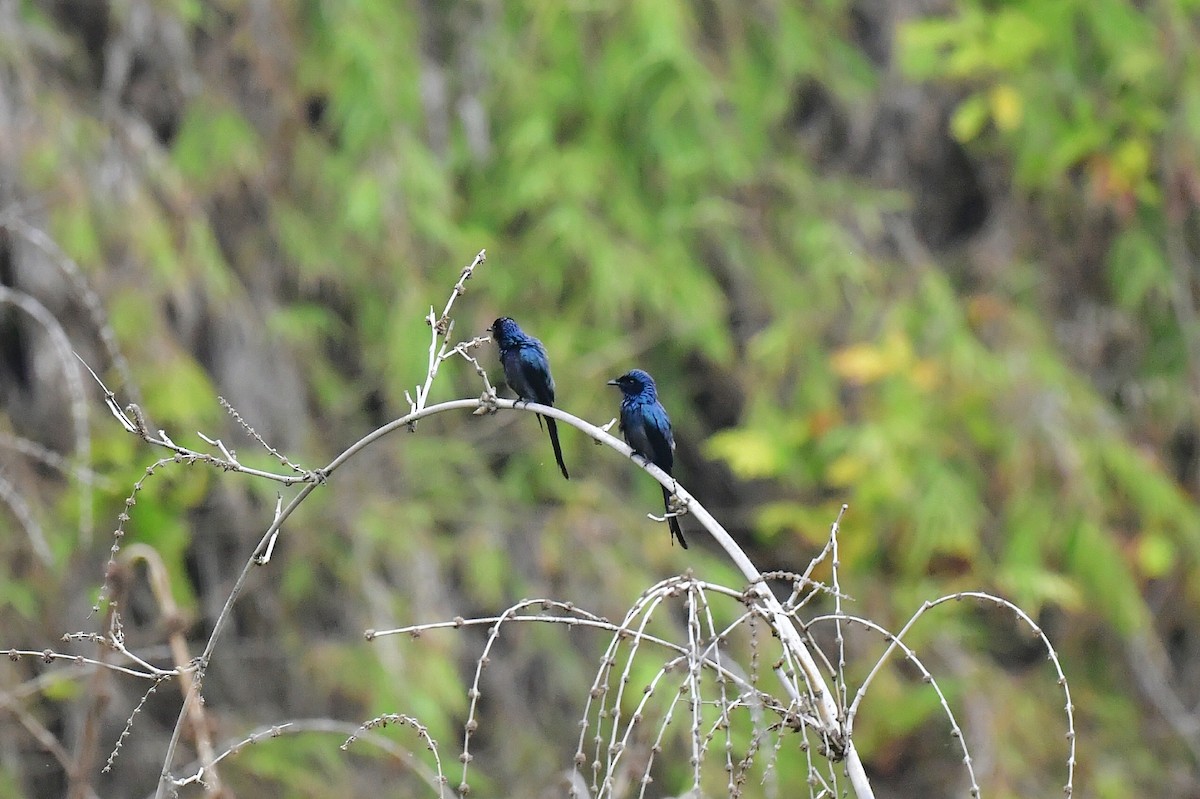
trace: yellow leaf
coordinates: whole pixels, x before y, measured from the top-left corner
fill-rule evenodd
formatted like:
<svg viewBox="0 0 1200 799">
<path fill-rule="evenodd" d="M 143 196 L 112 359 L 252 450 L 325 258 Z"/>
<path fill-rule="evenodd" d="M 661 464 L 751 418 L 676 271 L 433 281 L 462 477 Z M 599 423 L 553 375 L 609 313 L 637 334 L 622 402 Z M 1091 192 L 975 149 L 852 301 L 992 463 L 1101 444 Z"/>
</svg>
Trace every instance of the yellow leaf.
<svg viewBox="0 0 1200 799">
<path fill-rule="evenodd" d="M 890 353 L 868 344 L 846 346 L 831 357 L 833 371 L 845 379 L 861 383 L 871 383 L 893 372 L 894 366 Z"/>
<path fill-rule="evenodd" d="M 1009 132 L 1015 129 L 1021 123 L 1023 116 L 1023 101 L 1018 92 L 1010 84 L 999 84 L 990 91 L 988 98 L 992 116 L 997 128 L 1004 132 Z"/>
<path fill-rule="evenodd" d="M 893 332 L 888 334 L 881 346 L 866 344 L 851 345 L 836 352 L 831 359 L 832 369 L 840 376 L 848 380 L 864 384 L 870 383 L 908 368 L 914 359 L 911 342 L 902 333 Z"/>
<path fill-rule="evenodd" d="M 938 384 L 940 377 L 940 370 L 935 362 L 927 359 L 922 359 L 913 366 L 910 377 L 913 383 L 916 387 L 926 392 L 932 391 Z"/>
<path fill-rule="evenodd" d="M 725 460 L 733 471 L 741 477 L 749 479 L 774 476 L 780 472 L 781 467 L 776 440 L 759 431 L 746 429 L 736 429 L 718 432 L 708 441 L 707 450 L 710 455 Z"/>
<path fill-rule="evenodd" d="M 850 486 L 859 480 L 866 471 L 867 463 L 862 459 L 852 455 L 843 455 L 831 462 L 826 472 L 826 478 L 832 485 L 841 486 Z"/>
<path fill-rule="evenodd" d="M 1149 533 L 1140 537 L 1137 544 L 1137 558 L 1142 573 L 1149 578 L 1160 578 L 1173 568 L 1177 559 L 1175 546 L 1169 538 L 1157 533 Z"/>
<path fill-rule="evenodd" d="M 1143 140 L 1134 138 L 1123 141 L 1116 149 L 1112 158 L 1113 170 L 1120 181 L 1127 186 L 1135 186 L 1143 180 L 1150 166 L 1150 154 L 1148 146 Z"/>
</svg>

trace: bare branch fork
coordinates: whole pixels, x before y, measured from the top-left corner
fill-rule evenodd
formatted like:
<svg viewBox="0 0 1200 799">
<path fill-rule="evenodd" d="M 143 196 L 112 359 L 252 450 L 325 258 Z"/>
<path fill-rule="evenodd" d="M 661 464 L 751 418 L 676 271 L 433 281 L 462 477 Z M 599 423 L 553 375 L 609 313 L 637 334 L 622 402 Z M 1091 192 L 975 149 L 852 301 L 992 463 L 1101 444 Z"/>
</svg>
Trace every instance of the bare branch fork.
<svg viewBox="0 0 1200 799">
<path fill-rule="evenodd" d="M 469 350 L 489 341 L 489 337 L 478 337 L 451 347 L 450 343 L 454 324 L 450 314 L 456 300 L 465 293 L 465 285 L 476 269 L 486 261 L 486 250 L 480 250 L 471 263 L 463 268 L 440 316 L 435 315 L 435 310 L 432 306 L 425 320 L 431 331 L 427 376 L 423 384 L 416 387 L 416 398 L 406 391 L 405 397 L 409 404 L 411 413 L 425 409 L 432 385 L 442 363 L 457 354 L 472 364 L 485 383 L 485 394 L 495 394 L 485 372 L 474 357 L 469 355 Z M 410 429 L 415 430 L 415 421 L 410 424 Z"/>
</svg>

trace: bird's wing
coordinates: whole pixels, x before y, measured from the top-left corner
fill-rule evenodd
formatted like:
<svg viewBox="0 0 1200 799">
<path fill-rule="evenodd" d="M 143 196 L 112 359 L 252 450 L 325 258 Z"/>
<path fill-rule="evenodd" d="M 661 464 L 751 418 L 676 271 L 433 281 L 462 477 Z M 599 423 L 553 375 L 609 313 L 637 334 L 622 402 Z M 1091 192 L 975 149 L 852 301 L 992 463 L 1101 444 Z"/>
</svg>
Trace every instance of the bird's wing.
<svg viewBox="0 0 1200 799">
<path fill-rule="evenodd" d="M 501 350 L 501 361 L 503 368 L 506 382 L 513 391 L 520 399 L 527 400 L 531 399 L 529 387 L 522 366 L 522 355 L 519 347 L 511 346 Z"/>
<path fill-rule="evenodd" d="M 534 340 L 516 348 L 513 374 L 509 375 L 513 388 L 523 399 L 546 405 L 553 405 L 555 400 L 555 388 L 548 361 L 544 348 Z"/>
<path fill-rule="evenodd" d="M 650 447 L 650 459 L 669 475 L 674 461 L 674 436 L 671 432 L 671 420 L 660 403 L 656 402 L 644 411 L 646 434 Z"/>
<path fill-rule="evenodd" d="M 633 450 L 644 458 L 655 461 L 654 450 L 647 432 L 646 426 L 640 418 L 627 417 L 624 426 L 623 431 L 626 441 Z"/>
<path fill-rule="evenodd" d="M 669 418 L 660 403 L 640 405 L 640 422 L 637 426 L 637 436 L 638 442 L 635 446 L 631 437 L 630 444 L 669 474 L 673 465 L 674 442 Z"/>
</svg>

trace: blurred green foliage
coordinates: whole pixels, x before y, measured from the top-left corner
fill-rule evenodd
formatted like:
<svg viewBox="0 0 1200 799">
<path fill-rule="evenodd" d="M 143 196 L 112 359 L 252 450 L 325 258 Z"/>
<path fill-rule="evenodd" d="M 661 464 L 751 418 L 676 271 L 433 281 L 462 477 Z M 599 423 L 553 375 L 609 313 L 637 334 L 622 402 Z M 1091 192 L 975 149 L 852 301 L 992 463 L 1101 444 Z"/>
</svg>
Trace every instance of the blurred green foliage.
<svg viewBox="0 0 1200 799">
<path fill-rule="evenodd" d="M 104 290 L 114 329 L 138 375 L 148 415 L 168 431 L 216 430 L 222 419 L 210 368 L 162 310 L 168 300 L 254 319 L 301 375 L 312 425 L 299 424 L 291 459 L 313 466 L 408 406 L 404 396 L 426 373 L 429 305 L 440 309 L 461 265 L 483 246 L 490 253 L 458 305 L 456 334 L 470 339 L 502 312 L 517 316 L 551 351 L 561 407 L 601 423 L 616 412 L 604 380 L 636 364 L 656 374 L 689 464 L 711 458 L 729 469 L 746 500 L 731 513 L 764 568 L 803 568 L 843 502 L 842 586 L 861 601 L 852 611 L 898 628 L 924 597 L 974 588 L 1000 592 L 1031 612 L 1068 617 L 1060 645 L 1092 753 L 1138 751 L 1145 736 L 1130 688 L 1087 666 L 1099 644 L 1150 624 L 1147 586 L 1195 580 L 1200 524 L 1195 492 L 1172 462 L 1172 435 L 1197 426 L 1198 329 L 1179 303 L 1194 292 L 1200 93 L 1195 2 L 963 0 L 944 16 L 905 19 L 888 42 L 902 76 L 865 54 L 851 2 L 825 0 L 734 5 L 676 0 L 619 4 L 303 2 L 269 4 L 279 52 L 253 37 L 247 3 L 216 3 L 168 2 L 156 10 L 244 67 L 250 88 L 205 73 L 162 150 L 50 82 L 30 104 L 40 136 L 22 143 L 21 178 L 28 190 L 50 198 L 50 232 Z M 282 655 L 327 696 L 350 697 L 363 714 L 410 712 L 446 742 L 460 738 L 469 663 L 479 639 L 356 644 L 360 629 L 495 612 L 525 596 L 551 594 L 617 616 L 657 574 L 690 568 L 737 583 L 727 564 L 695 547 L 684 557 L 642 513 L 655 509 L 656 487 L 614 456 L 568 433 L 563 439 L 573 481 L 558 481 L 532 418 L 441 418 L 374 445 L 366 465 L 329 485 L 329 502 L 311 502 L 285 536 L 276 590 L 283 617 L 332 616 L 335 633 L 302 626 L 280 637 Z M 968 155 L 1004 176 L 1002 199 L 1035 219 L 998 271 L 962 278 L 969 253 L 927 249 L 915 258 L 889 246 L 895 219 L 912 212 L 915 189 L 853 170 L 812 146 L 796 124 L 798 95 L 813 85 L 844 115 L 879 103 L 899 79 L 956 97 L 944 126 Z M 989 729 L 1000 755 L 981 785 L 991 797 L 1027 796 L 1060 784 L 1065 752 L 1030 750 L 1030 732 L 1062 727 L 1059 699 L 1029 692 L 1029 682 L 1053 683 L 1046 669 L 1011 679 L 983 653 L 992 630 L 968 615 L 917 629 L 920 644 L 970 641 L 981 664 L 943 684 L 954 699 L 982 689 L 1016 716 Z M 186 595 L 185 562 L 214 479 L 195 466 L 147 480 L 128 530 L 162 552 Z M 932 696 L 889 674 L 856 724 L 862 750 L 884 763 L 940 716 Z M 317 796 L 346 766 L 323 748 L 264 747 L 231 763 L 244 779 L 287 785 L 286 795 Z M 1127 333 L 1132 369 L 1080 358 L 1068 339 L 1062 297 L 1084 293 Z M 0 36 L 3 63 L 82 61 L 77 39 L 34 1 L 19 4 L 29 41 Z M 113 480 L 100 508 L 111 519 L 151 458 L 111 424 L 97 431 L 94 465 Z M 1096 797 L 1163 794 L 1157 762 L 1084 758 Z M 471 369 L 447 362 L 432 399 L 478 394 Z M 517 739 L 498 744 L 549 775 L 565 752 Z M 116 191 L 97 176 L 115 139 L 136 164 Z M 38 604 L 25 581 L 7 582 L 0 601 L 27 618 Z M 738 400 L 713 411 L 698 399 L 714 381 Z M 590 678 L 594 641 L 562 672 Z M 1097 259 L 1078 266 L 1064 252 L 1096 240 Z M 663 780 L 682 791 L 691 775 L 682 757 Z M 257 496 L 264 529 L 274 496 Z M 518 770 L 485 778 L 521 786 Z"/>
</svg>

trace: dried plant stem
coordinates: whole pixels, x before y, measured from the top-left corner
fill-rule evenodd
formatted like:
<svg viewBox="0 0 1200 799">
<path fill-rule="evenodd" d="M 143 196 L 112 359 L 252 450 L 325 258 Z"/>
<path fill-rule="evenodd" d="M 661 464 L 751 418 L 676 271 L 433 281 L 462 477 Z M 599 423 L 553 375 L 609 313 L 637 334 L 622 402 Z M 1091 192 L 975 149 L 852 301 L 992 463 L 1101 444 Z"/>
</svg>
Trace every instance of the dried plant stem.
<svg viewBox="0 0 1200 799">
<path fill-rule="evenodd" d="M 67 333 L 52 312 L 32 296 L 0 285 L 0 305 L 11 304 L 24 312 L 44 329 L 60 363 L 69 398 L 74 431 L 74 452 L 79 464 L 85 467 L 91 463 L 91 438 L 88 421 L 86 395 L 82 378 L 71 357 L 73 351 Z M 91 471 L 82 471 L 80 475 L 81 491 L 79 501 L 79 542 L 85 545 L 90 543 L 93 530 L 93 497 Z M 44 562 L 49 563 L 51 558 L 48 548 L 40 547 L 35 539 L 35 551 Z"/>
<path fill-rule="evenodd" d="M 412 412 L 381 427 L 354 443 L 318 473 L 326 480 L 345 462 L 374 442 L 423 418 L 454 410 L 486 411 L 504 409 L 545 415 L 569 425 L 627 457 L 676 494 L 680 504 L 699 521 L 733 561 L 751 585 L 748 592 L 781 639 L 789 658 L 794 658 L 802 673 L 802 686 L 783 665 L 775 669 L 794 706 L 804 706 L 811 699 L 820 724 L 820 732 L 833 747 L 844 752 L 847 772 L 859 799 L 873 797 L 869 781 L 851 741 L 845 737 L 834 695 L 827 686 L 822 672 L 788 613 L 765 586 L 762 575 L 729 534 L 696 499 L 656 466 L 634 457 L 629 447 L 603 429 L 558 408 L 492 397 L 443 402 Z M 257 560 L 253 555 L 245 564 L 216 621 L 204 651 L 198 660 L 196 683 L 188 693 L 168 746 L 156 797 L 163 799 L 171 782 L 170 770 L 191 702 L 197 701 L 196 685 L 200 684 L 218 640 Z M 266 549 L 287 519 L 319 483 L 315 479 L 303 486 L 295 497 L 279 512 L 255 549 L 255 554 Z"/>
<path fill-rule="evenodd" d="M 416 388 L 415 398 L 406 391 L 406 396 L 412 412 L 422 411 L 426 406 L 431 389 L 441 364 L 457 351 L 465 358 L 472 360 L 461 344 L 453 348 L 450 343 L 453 329 L 453 321 L 450 314 L 457 298 L 465 293 L 465 284 L 472 276 L 475 270 L 486 261 L 486 250 L 480 250 L 471 263 L 462 269 L 458 280 L 453 288 L 441 315 L 437 316 L 432 305 L 425 320 L 431 329 L 431 337 L 427 373 L 424 383 Z M 415 425 L 415 420 L 409 426 Z"/>
<path fill-rule="evenodd" d="M 187 697 L 192 693 L 194 680 L 193 675 L 187 669 L 191 659 L 183 629 L 180 611 L 171 592 L 167 570 L 157 550 L 145 544 L 133 544 L 126 550 L 125 559 L 131 563 L 142 561 L 147 567 L 150 585 L 169 634 L 169 645 L 174 663 L 179 673 L 180 689 L 185 699 L 200 761 L 206 765 L 204 782 L 206 795 L 213 796 L 220 794 L 221 785 L 209 726 L 203 704 L 197 701 L 187 702 Z"/>
</svg>

